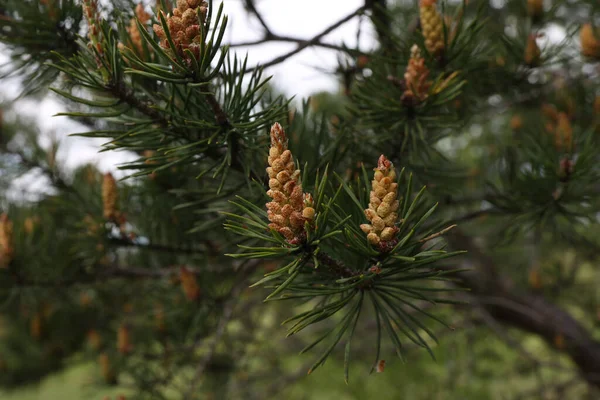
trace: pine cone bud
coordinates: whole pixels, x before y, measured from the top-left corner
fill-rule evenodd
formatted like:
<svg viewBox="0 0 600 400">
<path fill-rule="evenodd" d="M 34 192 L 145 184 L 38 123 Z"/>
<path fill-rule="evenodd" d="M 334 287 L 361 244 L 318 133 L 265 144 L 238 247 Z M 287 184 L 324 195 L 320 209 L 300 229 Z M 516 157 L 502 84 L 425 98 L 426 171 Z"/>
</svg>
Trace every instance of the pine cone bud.
<svg viewBox="0 0 600 400">
<path fill-rule="evenodd" d="M 288 148 L 287 136 L 279 123 L 275 123 L 270 130 L 271 146 L 269 150 L 267 173 L 269 177 L 269 188 L 266 194 L 274 200 L 266 204 L 268 217 L 270 222 L 269 227 L 284 236 L 289 243 L 296 244 L 302 241 L 305 236 L 305 223 L 314 221 L 315 212 L 312 195 L 303 192 L 300 180 L 300 170 L 296 169 L 291 151 Z"/>
<path fill-rule="evenodd" d="M 521 129 L 523 125 L 523 123 L 522 119 L 520 115 L 517 114 L 513 116 L 510 121 L 510 126 L 513 131 L 517 131 Z"/>
<path fill-rule="evenodd" d="M 115 221 L 118 215 L 117 205 L 118 197 L 118 189 L 114 178 L 111 173 L 105 173 L 103 180 L 102 190 L 103 208 L 103 214 L 105 219 Z"/>
<path fill-rule="evenodd" d="M 7 268 L 12 261 L 14 256 L 13 233 L 13 224 L 8 218 L 7 214 L 4 213 L 0 215 L 0 268 Z"/>
<path fill-rule="evenodd" d="M 166 331 L 165 316 L 164 307 L 159 304 L 155 306 L 154 310 L 154 314 L 155 326 L 157 331 L 162 333 Z"/>
<path fill-rule="evenodd" d="M 132 18 L 129 23 L 129 25 L 126 29 L 132 43 L 133 49 L 138 56 L 141 57 L 144 55 L 144 51 L 143 40 L 141 33 L 138 28 L 135 18 Z M 139 3 L 135 9 L 135 16 L 139 21 L 142 25 L 146 25 L 151 18 L 150 14 L 146 12 L 142 3 Z"/>
<path fill-rule="evenodd" d="M 129 326 L 125 324 L 121 324 L 118 329 L 117 336 L 117 349 L 120 353 L 125 355 L 130 353 L 134 347 L 131 342 L 130 331 Z"/>
<path fill-rule="evenodd" d="M 541 61 L 541 51 L 537 44 L 536 40 L 537 36 L 533 34 L 530 34 L 527 40 L 524 58 L 526 64 L 530 67 L 536 67 L 540 65 Z"/>
<path fill-rule="evenodd" d="M 535 20 L 539 19 L 543 14 L 544 10 L 544 1 L 542 0 L 527 0 L 527 11 L 529 16 Z"/>
<path fill-rule="evenodd" d="M 96 351 L 100 350 L 100 349 L 102 345 L 102 339 L 100 335 L 96 330 L 92 329 L 87 332 L 87 341 L 89 345 L 92 349 Z"/>
<path fill-rule="evenodd" d="M 558 120 L 558 111 L 554 105 L 550 104 L 544 103 L 541 107 L 542 114 L 553 122 L 557 122 Z"/>
<path fill-rule="evenodd" d="M 30 336 L 36 340 L 40 340 L 42 335 L 42 316 L 40 312 L 36 312 L 30 321 Z"/>
<path fill-rule="evenodd" d="M 436 4 L 437 0 L 420 0 L 420 8 L 419 8 L 422 32 L 425 39 L 425 46 L 430 53 L 437 56 L 443 52 L 444 48 L 443 25 L 443 21 L 437 9 Z"/>
<path fill-rule="evenodd" d="M 367 234 L 367 239 L 373 246 L 378 246 L 381 251 L 386 251 L 395 245 L 396 237 L 398 230 L 395 224 L 398 218 L 399 201 L 397 199 L 397 193 L 398 185 L 396 182 L 396 173 L 392 163 L 382 154 L 378 161 L 378 166 L 375 170 L 370 197 L 369 208 L 365 210 L 365 215 L 371 224 L 363 224 L 359 227 Z"/>
<path fill-rule="evenodd" d="M 411 49 L 411 56 L 404 77 L 406 89 L 402 97 L 403 104 L 414 104 L 415 101 L 418 102 L 422 101 L 427 98 L 429 89 L 431 86 L 431 81 L 427 79 L 430 72 L 425 63 L 425 61 L 418 46 L 414 44 Z"/>
<path fill-rule="evenodd" d="M 108 354 L 102 352 L 99 357 L 99 364 L 101 369 L 101 373 L 106 383 L 111 384 L 116 384 L 117 381 L 115 372 Z"/>
<path fill-rule="evenodd" d="M 35 228 L 36 224 L 35 219 L 32 217 L 26 217 L 26 218 L 23 224 L 24 231 L 29 235 L 32 234 Z"/>
<path fill-rule="evenodd" d="M 195 301 L 199 299 L 200 293 L 200 288 L 197 282 L 195 274 L 191 271 L 185 267 L 180 267 L 180 277 L 182 289 L 188 301 Z"/>
<path fill-rule="evenodd" d="M 543 284 L 542 283 L 541 275 L 539 269 L 540 268 L 534 267 L 529 272 L 528 280 L 530 287 L 537 290 L 537 289 L 541 289 Z"/>
<path fill-rule="evenodd" d="M 98 0 L 83 0 L 82 6 L 84 15 L 88 24 L 88 37 L 90 41 L 88 47 L 96 49 L 99 57 L 103 57 L 103 50 L 102 43 L 103 39 L 100 26 L 101 20 L 100 13 L 98 7 Z M 103 68 L 103 62 L 97 57 L 96 62 L 99 68 Z"/>
<path fill-rule="evenodd" d="M 561 350 L 565 348 L 565 338 L 563 334 L 559 333 L 557 333 L 554 337 L 554 345 L 557 349 Z"/>
<path fill-rule="evenodd" d="M 581 50 L 583 55 L 587 57 L 596 59 L 600 59 L 600 35 L 597 29 L 596 29 L 589 23 L 587 23 L 582 26 L 580 32 Z"/>
<path fill-rule="evenodd" d="M 572 174 L 573 172 L 573 162 L 569 157 L 565 156 L 560 161 L 558 173 L 559 180 L 562 182 L 567 182 Z"/>
<path fill-rule="evenodd" d="M 573 153 L 573 132 L 571 124 L 568 117 L 566 113 L 560 112 L 558 115 L 558 121 L 555 133 L 555 146 L 557 150 L 562 152 Z"/>
<path fill-rule="evenodd" d="M 177 52 L 180 57 L 189 61 L 190 57 L 184 50 L 189 49 L 197 61 L 200 57 L 200 44 L 202 41 L 202 33 L 207 12 L 208 3 L 206 1 L 192 0 L 177 0 L 177 7 L 173 9 L 172 15 L 170 14 L 166 16 L 166 21 L 175 49 L 170 49 L 166 34 L 162 26 L 155 24 L 153 28 L 155 32 L 160 39 L 160 45 L 175 59 L 173 52 Z M 197 16 L 199 12 L 201 20 L 199 21 Z"/>
</svg>

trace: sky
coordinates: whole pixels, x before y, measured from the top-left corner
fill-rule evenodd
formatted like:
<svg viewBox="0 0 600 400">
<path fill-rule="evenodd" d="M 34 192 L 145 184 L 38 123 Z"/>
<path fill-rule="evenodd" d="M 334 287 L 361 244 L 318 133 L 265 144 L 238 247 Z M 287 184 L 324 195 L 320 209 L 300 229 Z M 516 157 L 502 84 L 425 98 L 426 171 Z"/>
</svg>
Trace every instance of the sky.
<svg viewBox="0 0 600 400">
<path fill-rule="evenodd" d="M 104 140 L 68 137 L 70 133 L 86 131 L 84 127 L 64 117 L 52 117 L 58 113 L 67 110 L 55 94 L 50 94 L 41 100 L 20 100 L 14 105 L 21 117 L 35 120 L 49 136 L 41 138 L 42 146 L 49 145 L 51 136 L 60 139 L 61 145 L 57 158 L 59 162 L 69 169 L 88 162 L 95 163 L 101 171 L 115 171 L 117 164 L 135 159 L 134 155 L 124 152 L 97 153 Z M 329 0 L 320 2 L 316 13 L 315 5 L 305 2 L 270 0 L 257 0 L 256 5 L 272 32 L 304 39 L 310 39 L 333 23 L 351 13 L 363 4 L 365 0 Z M 326 71 L 333 71 L 337 65 L 337 55 L 335 51 L 321 48 L 307 48 L 284 62 L 268 69 L 266 75 L 273 75 L 272 84 L 287 96 L 296 96 L 300 99 L 322 90 L 336 91 L 339 83 Z M 263 29 L 257 19 L 246 12 L 242 0 L 224 0 L 224 13 L 230 18 L 224 42 L 234 44 L 262 38 Z M 362 32 L 360 42 L 361 49 L 367 50 L 374 46 L 374 34 L 369 18 L 354 18 L 324 37 L 323 41 L 334 44 L 346 44 L 351 47 L 356 46 L 356 33 L 360 23 Z M 237 47 L 231 50 L 243 57 L 247 54 L 249 65 L 264 63 L 295 48 L 296 44 L 279 42 L 255 46 Z M 21 178 L 14 183 L 12 190 L 20 195 L 43 188 L 44 184 L 36 176 L 28 175 Z M 17 81 L 3 82 L 0 92 L 0 102 L 16 98 L 20 86 Z M 0 65 L 8 60 L 6 51 L 0 48 Z"/>
</svg>

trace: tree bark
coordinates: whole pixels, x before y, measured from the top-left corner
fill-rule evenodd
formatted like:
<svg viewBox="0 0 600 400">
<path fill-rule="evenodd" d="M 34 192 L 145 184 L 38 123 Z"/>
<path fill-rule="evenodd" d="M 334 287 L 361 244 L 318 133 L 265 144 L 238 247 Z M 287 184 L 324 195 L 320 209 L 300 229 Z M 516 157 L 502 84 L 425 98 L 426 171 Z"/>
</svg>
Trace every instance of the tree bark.
<svg viewBox="0 0 600 400">
<path fill-rule="evenodd" d="M 540 295 L 518 291 L 514 283 L 507 277 L 501 275 L 491 259 L 480 251 L 471 238 L 464 235 L 458 230 L 454 230 L 447 238 L 452 247 L 468 251 L 460 268 L 469 268 L 470 271 L 458 273 L 457 276 L 463 285 L 471 290 L 471 294 L 484 309 L 499 322 L 540 336 L 552 347 L 569 355 L 580 371 L 583 378 L 591 385 L 600 388 L 600 342 L 592 337 L 589 331 L 569 314 Z"/>
</svg>

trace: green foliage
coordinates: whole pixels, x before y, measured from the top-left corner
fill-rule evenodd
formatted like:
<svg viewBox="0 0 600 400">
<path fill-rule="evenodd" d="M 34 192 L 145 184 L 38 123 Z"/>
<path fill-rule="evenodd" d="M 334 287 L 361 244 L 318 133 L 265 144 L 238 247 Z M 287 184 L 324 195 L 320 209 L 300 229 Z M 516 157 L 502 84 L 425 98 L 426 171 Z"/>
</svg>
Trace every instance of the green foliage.
<svg viewBox="0 0 600 400">
<path fill-rule="evenodd" d="M 297 42 L 299 50 L 312 44 L 339 50 L 343 93 L 318 95 L 295 104 L 270 86 L 270 77 L 231 50 L 225 42 L 228 23 L 225 6 L 208 1 L 206 14 L 196 1 L 157 4 L 149 21 L 137 20 L 132 0 L 99 4 L 90 27 L 82 21 L 81 3 L 60 0 L 0 1 L 0 40 L 12 59 L 0 78 L 21 77 L 24 96 L 48 88 L 66 105 L 60 116 L 81 124 L 72 135 L 103 140 L 102 152 L 125 151 L 134 159 L 119 166 L 122 179 L 108 190 L 98 166 L 86 165 L 67 172 L 57 159 L 58 141 L 42 146 L 44 129 L 33 127 L 19 115 L 18 106 L 2 106 L 8 117 L 0 117 L 0 206 L 12 222 L 10 263 L 0 271 L 0 386 L 18 387 L 80 360 L 108 360 L 110 365 L 98 365 L 92 383 L 97 387 L 122 384 L 138 399 L 275 398 L 283 385 L 298 399 L 294 376 L 320 370 L 307 386 L 332 371 L 360 396 L 381 376 L 349 382 L 350 371 L 379 371 L 384 360 L 401 376 L 398 393 L 417 398 L 516 396 L 516 388 L 498 388 L 506 375 L 518 371 L 517 387 L 530 394 L 534 380 L 574 377 L 576 395 L 582 397 L 582 377 L 592 384 L 599 304 L 596 285 L 599 162 L 600 88 L 595 64 L 580 58 L 573 42 L 579 23 L 567 9 L 599 17 L 597 1 L 555 1 L 538 16 L 529 15 L 525 2 L 439 2 L 444 50 L 428 54 L 414 2 L 399 1 L 371 14 L 383 46 L 367 54 L 320 41 L 324 35 Z M 267 209 L 269 129 L 277 121 L 285 127 L 304 193 L 312 193 L 314 218 L 306 218 L 303 234 L 289 241 L 272 226 Z M 392 224 L 395 237 L 384 246 L 372 245 L 363 231 L 371 196 L 371 170 L 381 153 L 392 160 L 398 171 L 398 220 Z M 526 60 L 531 39 L 552 23 L 566 28 L 561 43 L 540 45 L 540 58 Z M 10 191 L 27 173 L 45 176 L 48 189 L 22 199 Z M 185 6 L 196 11 L 185 17 L 194 46 L 181 45 L 180 14 Z M 251 2 L 245 3 L 266 30 L 266 40 L 296 41 L 271 33 Z M 109 191 L 118 198 L 109 217 L 104 212 Z M 456 335 L 459 357 L 441 336 Z M 407 366 L 397 367 L 389 356 L 395 352 Z M 573 358 L 555 360 L 555 349 Z M 535 359 L 537 353 L 553 358 L 553 363 Z M 504 330 L 502 323 L 518 327 L 519 333 Z M 537 334 L 554 350 L 542 349 Z M 499 337 L 490 345 L 490 329 Z M 354 16 L 372 13 L 363 7 Z M 420 360 L 422 353 L 439 361 Z M 583 364 L 578 354 L 591 354 Z"/>
</svg>

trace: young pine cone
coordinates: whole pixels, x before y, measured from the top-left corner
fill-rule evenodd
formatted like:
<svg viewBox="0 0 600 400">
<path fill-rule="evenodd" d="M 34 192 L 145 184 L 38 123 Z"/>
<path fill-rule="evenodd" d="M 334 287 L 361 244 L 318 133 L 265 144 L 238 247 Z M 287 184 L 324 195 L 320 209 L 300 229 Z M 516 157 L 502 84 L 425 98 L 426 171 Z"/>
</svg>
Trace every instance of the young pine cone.
<svg viewBox="0 0 600 400">
<path fill-rule="evenodd" d="M 537 36 L 531 33 L 528 37 L 525 50 L 524 59 L 526 64 L 530 67 L 536 67 L 540 65 L 541 59 L 541 51 L 537 44 L 536 40 Z"/>
<path fill-rule="evenodd" d="M 582 27 L 580 31 L 581 50 L 583 55 L 587 57 L 596 59 L 600 59 L 600 33 L 589 23 L 585 23 Z"/>
<path fill-rule="evenodd" d="M 431 86 L 431 81 L 427 79 L 429 76 L 430 71 L 425 64 L 425 61 L 418 46 L 414 44 L 411 49 L 411 56 L 404 76 L 406 89 L 402 97 L 403 104 L 413 104 L 424 100 L 427 98 L 429 89 Z"/>
<path fill-rule="evenodd" d="M 118 215 L 117 205 L 118 197 L 118 189 L 114 178 L 111 173 L 105 173 L 103 180 L 102 188 L 103 210 L 103 214 L 105 219 L 110 220 L 116 220 Z"/>
<path fill-rule="evenodd" d="M 202 31 L 207 12 L 208 2 L 199 0 L 177 0 L 177 7 L 173 9 L 173 13 L 166 16 L 167 25 L 172 39 L 176 49 L 171 49 L 165 32 L 162 26 L 155 24 L 153 28 L 158 37 L 161 39 L 160 45 L 169 52 L 176 52 L 184 59 L 191 58 L 184 51 L 188 48 L 192 53 L 197 61 L 200 57 L 200 44 L 202 41 Z M 198 20 L 198 12 L 200 13 L 201 21 Z"/>
<path fill-rule="evenodd" d="M 270 130 L 271 146 L 269 151 L 267 172 L 269 177 L 269 189 L 266 194 L 274 200 L 266 204 L 268 217 L 270 222 L 269 227 L 284 236 L 290 244 L 299 244 L 305 237 L 305 223 L 313 221 L 315 214 L 312 196 L 308 193 L 303 193 L 300 177 L 300 170 L 296 169 L 291 152 L 287 148 L 288 142 L 285 132 L 279 123 L 275 123 Z"/>
<path fill-rule="evenodd" d="M 87 335 L 87 341 L 90 347 L 94 350 L 98 351 L 102 346 L 102 339 L 100 335 L 96 330 L 92 329 L 87 332 L 86 337 Z"/>
<path fill-rule="evenodd" d="M 555 132 L 555 146 L 557 150 L 568 153 L 572 153 L 573 149 L 573 130 L 567 114 L 561 111 L 558 115 L 558 121 Z"/>
<path fill-rule="evenodd" d="M 197 282 L 195 274 L 191 271 L 185 267 L 180 267 L 180 277 L 182 289 L 188 301 L 195 301 L 199 298 L 200 294 L 200 288 Z"/>
<path fill-rule="evenodd" d="M 106 383 L 111 384 L 116 384 L 117 381 L 115 371 L 113 367 L 110 359 L 107 353 L 101 353 L 99 357 L 99 363 L 102 375 Z"/>
<path fill-rule="evenodd" d="M 394 245 L 396 236 L 398 229 L 395 225 L 398 218 L 399 201 L 397 199 L 397 195 L 398 185 L 396 181 L 396 173 L 392 163 L 382 154 L 378 161 L 378 167 L 374 169 L 374 179 L 372 182 L 372 189 L 370 193 L 370 199 L 369 208 L 365 210 L 365 215 L 371 224 L 363 224 L 359 227 L 367 235 L 367 239 L 372 245 L 377 246 L 382 250 L 388 249 Z"/>
<path fill-rule="evenodd" d="M 8 215 L 4 213 L 0 215 L 0 268 L 7 268 L 13 259 L 14 254 L 13 235 L 13 223 L 8 219 Z"/>
<path fill-rule="evenodd" d="M 133 347 L 131 342 L 130 331 L 129 326 L 125 324 L 121 324 L 118 329 L 117 336 L 117 348 L 120 354 L 128 354 L 132 351 Z"/>
<path fill-rule="evenodd" d="M 40 312 L 36 312 L 30 321 L 30 336 L 36 340 L 40 340 L 42 336 L 42 316 Z"/>
<path fill-rule="evenodd" d="M 88 32 L 88 37 L 90 41 L 88 46 L 95 48 L 101 58 L 103 54 L 102 40 L 103 40 L 101 31 L 100 27 L 100 23 L 101 19 L 97 0 L 84 0 L 82 5 L 83 9 L 83 13 L 85 17 L 88 24 L 89 31 Z M 96 60 L 99 67 L 101 64 L 100 60 Z"/>
<path fill-rule="evenodd" d="M 542 0 L 527 0 L 527 11 L 529 16 L 535 19 L 537 19 L 541 17 L 544 11 L 544 1 Z"/>
<path fill-rule="evenodd" d="M 143 56 L 144 52 L 143 39 L 136 23 L 135 18 L 131 18 L 129 25 L 126 29 L 131 40 L 134 50 L 138 56 Z M 139 21 L 143 25 L 147 24 L 151 17 L 145 10 L 143 4 L 139 3 L 135 9 L 135 16 Z M 122 47 L 121 44 L 119 44 L 120 48 Z"/>
<path fill-rule="evenodd" d="M 436 7 L 437 0 L 420 0 L 420 9 L 419 7 L 421 26 L 422 32 L 425 39 L 425 46 L 430 53 L 434 55 L 440 55 L 444 48 L 443 25 L 443 21 Z"/>
</svg>

